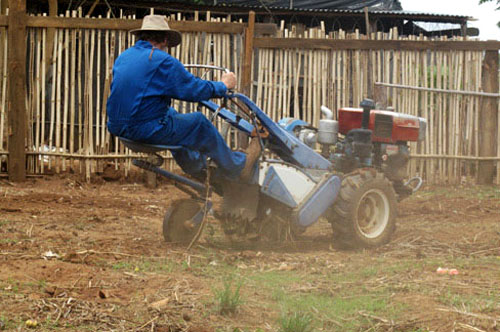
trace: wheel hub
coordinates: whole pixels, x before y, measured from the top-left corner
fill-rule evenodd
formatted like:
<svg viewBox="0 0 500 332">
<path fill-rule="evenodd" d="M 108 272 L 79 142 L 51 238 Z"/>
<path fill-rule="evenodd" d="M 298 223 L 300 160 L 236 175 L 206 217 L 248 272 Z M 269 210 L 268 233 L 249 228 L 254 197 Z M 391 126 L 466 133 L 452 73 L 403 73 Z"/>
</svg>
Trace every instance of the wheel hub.
<svg viewBox="0 0 500 332">
<path fill-rule="evenodd" d="M 374 238 L 380 235 L 384 230 L 389 220 L 389 202 L 387 197 L 381 190 L 375 189 L 371 189 L 364 194 L 359 203 L 357 217 L 357 225 L 360 232 L 365 236 L 369 238 Z"/>
</svg>

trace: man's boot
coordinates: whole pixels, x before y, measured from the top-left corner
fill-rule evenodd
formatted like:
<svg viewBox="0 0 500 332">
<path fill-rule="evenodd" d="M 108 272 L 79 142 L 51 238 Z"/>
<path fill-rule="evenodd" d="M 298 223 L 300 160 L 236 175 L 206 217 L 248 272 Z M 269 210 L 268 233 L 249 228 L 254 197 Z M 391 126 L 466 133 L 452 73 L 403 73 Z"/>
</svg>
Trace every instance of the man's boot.
<svg viewBox="0 0 500 332">
<path fill-rule="evenodd" d="M 260 156 L 261 152 L 261 147 L 260 142 L 258 137 L 253 137 L 246 151 L 246 160 L 245 165 L 243 169 L 240 174 L 240 180 L 243 182 L 249 182 L 253 174 L 255 162 L 257 161 Z"/>
</svg>

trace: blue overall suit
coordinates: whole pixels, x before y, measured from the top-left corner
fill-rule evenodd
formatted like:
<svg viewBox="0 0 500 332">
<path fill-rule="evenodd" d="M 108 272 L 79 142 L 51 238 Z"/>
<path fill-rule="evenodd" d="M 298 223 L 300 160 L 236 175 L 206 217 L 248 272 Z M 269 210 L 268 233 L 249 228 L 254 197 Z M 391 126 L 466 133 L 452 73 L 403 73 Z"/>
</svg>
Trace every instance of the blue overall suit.
<svg viewBox="0 0 500 332">
<path fill-rule="evenodd" d="M 226 85 L 221 82 L 203 80 L 190 74 L 179 61 L 162 50 L 155 48 L 147 41 L 139 40 L 135 45 L 122 53 L 115 61 L 110 95 L 107 101 L 108 129 L 110 133 L 138 142 L 167 145 L 180 145 L 186 149 L 171 151 L 176 161 L 186 173 L 198 176 L 205 166 L 205 155 L 211 157 L 228 177 L 237 178 L 245 165 L 246 157 L 244 153 L 230 150 L 217 130 L 203 114 L 198 112 L 186 114 L 180 114 L 171 107 L 171 98 L 188 101 L 196 102 L 224 96 L 226 92 Z"/>
</svg>

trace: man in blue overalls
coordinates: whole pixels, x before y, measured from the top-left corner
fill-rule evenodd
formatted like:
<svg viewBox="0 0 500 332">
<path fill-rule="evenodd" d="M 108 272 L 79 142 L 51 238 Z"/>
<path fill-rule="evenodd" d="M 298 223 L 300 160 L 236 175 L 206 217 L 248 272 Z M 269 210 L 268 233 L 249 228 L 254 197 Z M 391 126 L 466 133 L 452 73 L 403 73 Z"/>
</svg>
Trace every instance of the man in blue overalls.
<svg viewBox="0 0 500 332">
<path fill-rule="evenodd" d="M 185 172 L 194 175 L 201 175 L 206 167 L 205 156 L 210 157 L 229 178 L 249 181 L 253 173 L 254 165 L 260 154 L 261 148 L 258 139 L 252 139 L 246 154 L 229 148 L 217 130 L 203 114 L 198 112 L 186 114 L 180 114 L 171 107 L 171 98 L 188 101 L 196 102 L 224 96 L 228 89 L 233 89 L 236 85 L 235 73 L 224 73 L 220 81 L 209 81 L 198 78 L 189 73 L 179 61 L 163 50 L 167 47 L 177 46 L 181 41 L 180 32 L 170 29 L 164 15 L 147 15 L 143 20 L 141 28 L 130 31 L 138 36 L 138 40 L 134 46 L 126 50 L 116 59 L 113 69 L 113 78 L 110 95 L 107 102 L 108 130 L 114 135 L 145 143 L 168 145 L 179 145 L 186 148 L 172 152 L 176 161 Z"/>
</svg>

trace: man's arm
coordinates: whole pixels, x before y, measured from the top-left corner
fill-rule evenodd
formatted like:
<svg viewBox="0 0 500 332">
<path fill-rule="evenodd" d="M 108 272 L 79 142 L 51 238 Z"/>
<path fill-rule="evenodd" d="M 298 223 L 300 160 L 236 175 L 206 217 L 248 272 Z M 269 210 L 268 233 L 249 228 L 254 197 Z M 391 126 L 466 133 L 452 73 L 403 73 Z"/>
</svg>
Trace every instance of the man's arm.
<svg viewBox="0 0 500 332">
<path fill-rule="evenodd" d="M 236 85 L 236 78 L 234 73 L 224 73 L 220 81 L 214 81 L 204 80 L 195 76 L 185 69 L 183 65 L 179 61 L 174 58 L 169 57 L 159 68 L 162 77 L 165 77 L 165 95 L 176 99 L 195 102 L 205 100 L 216 97 L 223 97 L 226 93 L 228 89 L 233 89 Z"/>
</svg>

